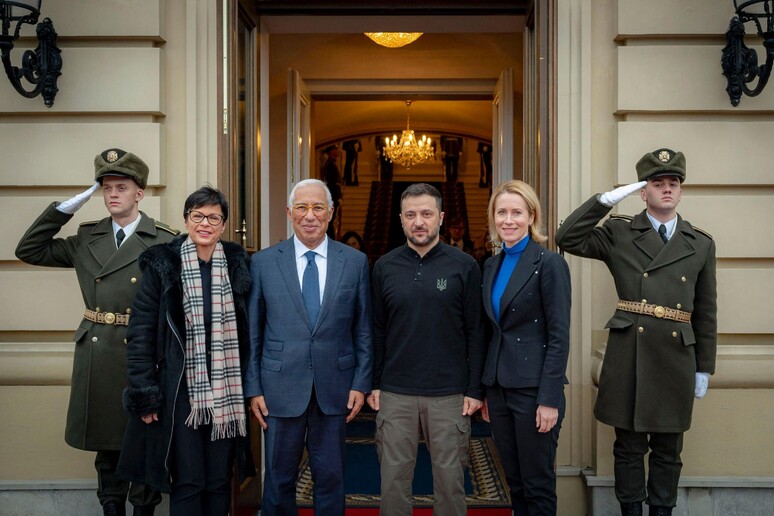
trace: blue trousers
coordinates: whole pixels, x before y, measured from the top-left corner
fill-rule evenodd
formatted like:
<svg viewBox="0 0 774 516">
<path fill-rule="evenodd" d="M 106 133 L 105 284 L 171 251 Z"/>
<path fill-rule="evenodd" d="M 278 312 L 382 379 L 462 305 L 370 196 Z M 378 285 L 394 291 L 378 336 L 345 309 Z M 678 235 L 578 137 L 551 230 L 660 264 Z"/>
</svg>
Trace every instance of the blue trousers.
<svg viewBox="0 0 774 516">
<path fill-rule="evenodd" d="M 304 448 L 307 448 L 313 483 L 313 502 L 315 514 L 329 516 L 344 515 L 345 500 L 344 487 L 344 473 L 346 422 L 346 414 L 336 415 L 327 415 L 322 412 L 313 392 L 307 409 L 298 417 L 284 418 L 267 416 L 268 428 L 264 431 L 265 445 L 265 467 L 263 501 L 261 508 L 261 516 L 294 516 L 298 514 L 296 502 L 296 482 Z"/>
</svg>

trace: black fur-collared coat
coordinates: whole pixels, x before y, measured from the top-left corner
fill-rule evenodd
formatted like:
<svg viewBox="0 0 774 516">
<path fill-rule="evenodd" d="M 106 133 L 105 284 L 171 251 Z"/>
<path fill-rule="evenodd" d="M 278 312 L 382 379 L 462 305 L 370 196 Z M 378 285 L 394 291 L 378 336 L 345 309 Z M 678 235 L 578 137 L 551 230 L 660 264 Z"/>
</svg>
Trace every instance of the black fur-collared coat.
<svg viewBox="0 0 774 516">
<path fill-rule="evenodd" d="M 144 483 L 162 492 L 170 492 L 170 454 L 176 394 L 184 375 L 185 323 L 183 305 L 180 249 L 187 235 L 181 235 L 169 243 L 151 247 L 140 256 L 139 265 L 143 272 L 142 282 L 134 302 L 127 337 L 127 356 L 128 386 L 124 392 L 124 406 L 130 415 L 118 468 L 118 475 L 125 479 Z M 251 284 L 249 257 L 240 245 L 229 242 L 222 242 L 227 260 L 236 313 L 241 365 L 243 375 L 249 353 L 247 302 Z M 240 480 L 255 473 L 249 445 L 249 437 L 236 437 L 236 458 Z M 145 425 L 140 416 L 158 412 L 159 421 Z"/>
</svg>

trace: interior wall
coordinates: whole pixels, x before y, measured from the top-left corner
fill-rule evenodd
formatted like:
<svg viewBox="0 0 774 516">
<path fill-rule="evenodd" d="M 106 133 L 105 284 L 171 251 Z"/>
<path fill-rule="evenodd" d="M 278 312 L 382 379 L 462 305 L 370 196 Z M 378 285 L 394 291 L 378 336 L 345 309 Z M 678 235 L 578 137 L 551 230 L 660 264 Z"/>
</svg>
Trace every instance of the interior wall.
<svg viewBox="0 0 774 516">
<path fill-rule="evenodd" d="M 305 80 L 391 80 L 400 79 L 415 80 L 454 79 L 486 79 L 495 81 L 503 68 L 514 68 L 515 84 L 521 85 L 522 38 L 520 33 L 470 34 L 425 34 L 414 43 L 399 49 L 390 49 L 379 46 L 361 34 L 270 34 L 269 94 L 271 128 L 268 137 L 272 151 L 270 168 L 277 177 L 283 177 L 286 166 L 286 142 L 287 68 L 297 69 Z M 319 123 L 331 129 L 331 138 L 336 130 L 354 134 L 373 126 L 396 128 L 405 124 L 405 109 L 399 96 L 393 103 L 379 102 L 368 106 L 374 110 L 372 117 L 363 117 L 364 110 L 342 110 Z M 424 126 L 434 123 L 439 127 L 457 128 L 457 132 L 469 132 L 471 127 L 478 131 L 491 126 L 491 115 L 484 115 L 481 109 L 433 109 L 444 104 L 433 104 L 417 99 L 412 105 L 411 116 L 419 125 L 417 129 L 432 129 Z M 285 212 L 285 180 L 272 182 L 271 214 Z M 284 217 L 273 216 L 270 221 L 271 244 L 287 237 L 287 226 Z M 316 132 L 315 142 L 330 135 Z M 315 112 L 315 120 L 321 120 L 320 112 Z M 399 89 L 389 94 L 401 94 Z M 472 114 L 466 118 L 460 118 L 466 113 Z M 452 127 L 457 119 L 460 125 Z"/>
</svg>

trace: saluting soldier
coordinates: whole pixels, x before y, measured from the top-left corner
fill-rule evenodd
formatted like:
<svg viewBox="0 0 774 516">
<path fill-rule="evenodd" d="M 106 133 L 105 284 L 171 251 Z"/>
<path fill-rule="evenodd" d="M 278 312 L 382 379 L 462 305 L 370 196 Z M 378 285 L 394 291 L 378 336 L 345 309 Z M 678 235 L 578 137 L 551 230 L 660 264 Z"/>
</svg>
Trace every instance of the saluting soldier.
<svg viewBox="0 0 774 516">
<path fill-rule="evenodd" d="M 717 333 L 716 310 L 716 270 L 715 243 L 710 235 L 682 219 L 675 209 L 681 199 L 681 185 L 686 176 L 684 154 L 663 148 L 644 155 L 636 165 L 639 182 L 592 197 L 569 216 L 556 232 L 556 244 L 569 253 L 603 261 L 612 273 L 619 298 L 614 315 L 607 323 L 609 334 L 594 413 L 598 420 L 615 427 L 616 438 L 614 446 L 615 491 L 623 515 L 642 515 L 642 500 L 650 506 L 649 515 L 669 515 L 676 504 L 684 432 L 690 428 L 694 396 L 701 399 L 706 393 L 709 377 L 715 370 Z M 612 215 L 600 226 L 596 226 L 618 202 L 638 190 L 647 208 L 636 216 Z M 644 459 L 650 446 L 649 473 L 646 486 Z"/>
<path fill-rule="evenodd" d="M 125 335 L 133 301 L 141 275 L 137 260 L 141 252 L 153 245 L 170 241 L 178 232 L 139 211 L 148 177 L 148 167 L 137 155 L 118 149 L 109 149 L 95 157 L 95 185 L 63 203 L 52 202 L 24 235 L 16 248 L 16 256 L 26 263 L 45 266 L 75 268 L 85 306 L 83 319 L 74 336 L 75 346 L 69 405 L 64 440 L 74 448 L 97 452 L 95 463 L 98 479 L 97 494 L 105 515 L 124 515 L 127 496 L 134 507 L 133 515 L 152 515 L 161 498 L 160 494 L 143 485 L 127 483 L 117 478 L 115 473 L 127 419 L 122 403 L 122 392 L 127 382 Z M 60 230 L 100 187 L 110 216 L 98 221 L 81 223 L 76 235 L 65 238 L 54 238 Z"/>
</svg>

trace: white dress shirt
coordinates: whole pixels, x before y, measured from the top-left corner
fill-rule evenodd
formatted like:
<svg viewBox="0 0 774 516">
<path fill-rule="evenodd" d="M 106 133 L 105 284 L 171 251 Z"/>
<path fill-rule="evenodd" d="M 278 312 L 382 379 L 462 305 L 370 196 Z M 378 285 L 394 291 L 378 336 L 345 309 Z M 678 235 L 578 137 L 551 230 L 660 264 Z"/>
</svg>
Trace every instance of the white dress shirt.
<svg viewBox="0 0 774 516">
<path fill-rule="evenodd" d="M 320 302 L 321 306 L 325 288 L 327 273 L 327 265 L 328 237 L 326 236 L 322 243 L 316 249 L 310 249 L 300 242 L 295 236 L 293 237 L 295 250 L 298 278 L 303 291 L 303 277 L 308 261 L 305 253 L 311 250 L 315 252 L 315 262 L 318 269 L 318 273 L 320 292 Z"/>
<path fill-rule="evenodd" d="M 664 224 L 666 227 L 666 236 L 668 240 L 671 239 L 676 227 L 677 216 L 667 222 L 662 223 L 649 214 L 646 210 L 646 214 L 650 221 L 655 231 L 658 232 L 659 225 Z"/>
<path fill-rule="evenodd" d="M 134 233 L 141 219 L 142 215 L 138 213 L 138 217 L 132 222 L 126 226 L 122 228 L 117 224 L 115 220 L 112 220 L 112 226 L 114 238 L 114 242 L 117 242 L 116 234 L 119 229 L 123 229 L 125 236 L 123 240 L 121 246 Z"/>
</svg>

